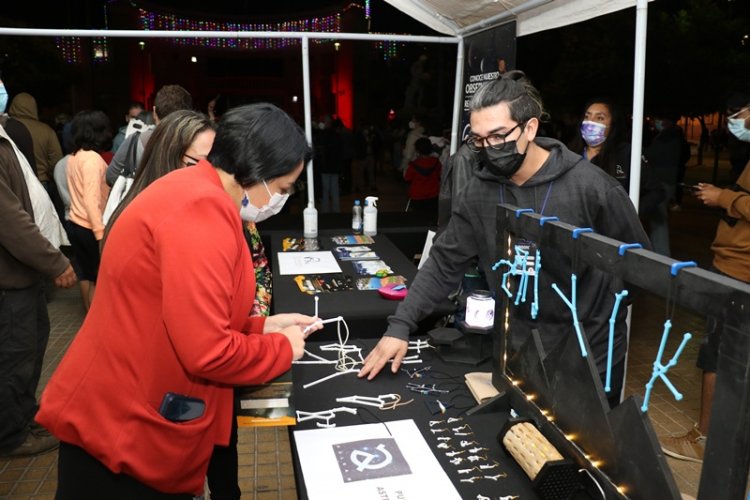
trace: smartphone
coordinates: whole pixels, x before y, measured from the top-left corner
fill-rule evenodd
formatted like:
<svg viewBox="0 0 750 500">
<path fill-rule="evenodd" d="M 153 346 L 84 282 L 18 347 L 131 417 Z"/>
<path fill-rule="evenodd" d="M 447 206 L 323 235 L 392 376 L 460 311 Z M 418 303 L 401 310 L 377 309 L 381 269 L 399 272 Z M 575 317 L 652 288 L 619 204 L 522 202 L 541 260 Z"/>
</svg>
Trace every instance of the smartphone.
<svg viewBox="0 0 750 500">
<path fill-rule="evenodd" d="M 690 191 L 694 192 L 700 189 L 700 187 L 696 184 L 692 184 L 680 183 L 680 185 L 681 187 Z"/>
<path fill-rule="evenodd" d="M 171 392 L 167 392 L 164 396 L 160 407 L 159 412 L 164 418 L 173 422 L 187 422 L 199 418 L 204 414 L 205 408 L 205 402 L 201 399 L 175 393 Z"/>
</svg>

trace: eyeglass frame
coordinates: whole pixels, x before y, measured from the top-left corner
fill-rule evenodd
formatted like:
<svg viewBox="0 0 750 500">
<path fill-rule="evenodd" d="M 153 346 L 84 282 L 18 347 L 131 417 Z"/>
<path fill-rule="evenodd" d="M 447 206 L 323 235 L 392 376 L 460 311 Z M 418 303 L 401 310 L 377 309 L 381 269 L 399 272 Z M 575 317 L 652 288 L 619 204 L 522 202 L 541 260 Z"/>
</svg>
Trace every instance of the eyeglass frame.
<svg viewBox="0 0 750 500">
<path fill-rule="evenodd" d="M 192 161 L 183 161 L 184 166 L 187 167 L 193 166 L 197 164 L 200 160 L 194 157 L 189 155 L 186 153 L 183 154 L 183 160 L 185 156 L 186 157 Z"/>
<path fill-rule="evenodd" d="M 475 153 L 478 153 L 486 147 L 489 147 L 494 150 L 502 150 L 506 144 L 508 136 L 512 134 L 520 126 L 522 132 L 528 122 L 528 120 L 518 123 L 507 132 L 505 134 L 495 133 L 491 133 L 484 137 L 472 134 L 468 135 L 464 142 L 471 151 Z M 489 138 L 494 136 L 498 138 L 501 142 L 497 144 L 491 144 Z M 487 145 L 480 147 L 476 146 L 476 141 L 482 141 L 479 143 Z"/>
<path fill-rule="evenodd" d="M 748 117 L 741 118 L 739 115 L 749 112 L 750 112 L 750 104 L 748 104 L 727 116 L 727 119 L 733 119 L 737 118 L 744 119 L 746 120 Z"/>
</svg>

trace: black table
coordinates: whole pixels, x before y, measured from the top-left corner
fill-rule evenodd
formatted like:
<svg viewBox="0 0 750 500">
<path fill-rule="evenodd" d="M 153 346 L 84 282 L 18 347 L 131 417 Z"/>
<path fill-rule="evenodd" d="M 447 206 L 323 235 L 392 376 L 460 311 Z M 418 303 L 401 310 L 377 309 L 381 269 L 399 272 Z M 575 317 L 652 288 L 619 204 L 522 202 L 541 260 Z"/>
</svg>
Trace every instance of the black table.
<svg viewBox="0 0 750 500">
<path fill-rule="evenodd" d="M 433 350 L 422 350 L 423 363 L 402 365 L 405 369 L 412 370 L 430 366 L 424 378 L 411 378 L 404 371 L 394 374 L 385 368 L 372 382 L 357 378 L 356 374 L 346 374 L 304 389 L 302 385 L 334 373 L 333 365 L 294 364 L 293 369 L 295 408 L 302 411 L 321 411 L 343 406 L 358 408 L 358 414 L 338 413 L 332 423 L 342 426 L 413 419 L 439 462 L 463 498 L 474 499 L 481 495 L 491 498 L 509 495 L 519 495 L 521 499 L 533 499 L 537 498 L 525 473 L 497 442 L 497 435 L 509 417 L 507 410 L 484 414 L 464 415 L 466 410 L 477 405 L 464 382 L 463 374 L 469 371 L 490 371 L 490 362 L 477 366 L 444 363 Z M 335 402 L 337 397 L 356 395 L 373 397 L 391 393 L 400 394 L 403 402 L 413 398 L 412 403 L 388 411 L 355 404 Z M 407 390 L 405 385 L 410 382 L 437 384 L 438 388 L 452 390 L 449 394 L 439 396 L 440 400 L 452 405 L 442 414 L 433 414 L 425 402 L 435 400 L 435 396 L 427 396 Z M 289 428 L 298 497 L 302 499 L 308 498 L 294 439 L 294 430 L 318 428 L 315 420 L 307 420 Z M 454 450 L 438 448 L 441 441 L 437 437 L 450 437 L 454 449 L 488 448 L 477 453 L 487 459 L 471 463 L 465 458 L 461 464 L 454 464 L 446 453 Z M 365 353 L 375 344 L 373 339 L 350 339 L 349 343 L 363 347 Z M 319 349 L 320 342 L 309 342 L 307 349 L 314 353 L 329 358 L 334 357 L 333 352 L 322 353 Z M 472 484 L 460 480 L 478 476 L 493 476 L 506 473 L 506 476 L 495 479 L 478 479 Z M 453 436 L 453 428 L 469 426 L 465 429 L 474 433 L 469 436 Z M 490 469 L 459 473 L 459 470 L 470 469 L 481 464 L 487 465 L 499 464 Z M 477 443 L 461 448 L 460 440 L 473 441 Z M 450 417 L 463 419 L 452 423 L 445 422 Z M 468 451 L 457 456 L 470 456 Z M 433 433 L 439 429 L 447 431 Z"/>
<path fill-rule="evenodd" d="M 380 337 L 387 327 L 387 316 L 394 313 L 399 302 L 385 299 L 375 290 L 353 290 L 318 294 L 319 300 L 318 316 L 325 319 L 341 315 L 345 318 L 352 337 Z M 292 275 L 280 275 L 278 261 L 276 254 L 281 251 L 283 239 L 287 237 L 301 238 L 301 234 L 290 231 L 270 231 L 271 249 L 267 253 L 271 257 L 273 273 L 273 298 L 272 305 L 274 313 L 287 312 L 296 312 L 313 315 L 314 311 L 314 303 L 313 296 L 300 291 Z M 407 286 L 413 280 L 417 270 L 414 264 L 400 251 L 396 248 L 387 236 L 379 234 L 374 237 L 374 243 L 367 245 L 398 275 L 404 276 L 407 280 Z M 351 231 L 343 230 L 320 230 L 318 239 L 321 252 L 339 245 L 330 240 L 332 236 L 351 234 Z M 336 325 L 325 325 L 324 329 L 315 333 L 315 340 L 336 338 Z M 351 262 L 338 261 L 343 273 L 357 278 Z"/>
</svg>

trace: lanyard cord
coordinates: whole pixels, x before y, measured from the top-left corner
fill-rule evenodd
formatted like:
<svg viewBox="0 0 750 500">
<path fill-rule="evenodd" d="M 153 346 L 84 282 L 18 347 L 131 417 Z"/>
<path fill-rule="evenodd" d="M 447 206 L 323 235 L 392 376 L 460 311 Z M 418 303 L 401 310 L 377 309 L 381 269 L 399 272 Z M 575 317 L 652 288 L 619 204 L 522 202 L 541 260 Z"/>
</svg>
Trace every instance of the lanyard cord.
<svg viewBox="0 0 750 500">
<path fill-rule="evenodd" d="M 553 186 L 554 180 L 551 180 L 548 185 L 548 188 L 540 209 L 539 212 L 540 215 L 544 215 L 544 212 Z M 500 203 L 503 204 L 506 202 L 504 200 L 505 196 L 505 189 L 506 185 L 502 183 L 499 193 Z"/>
</svg>

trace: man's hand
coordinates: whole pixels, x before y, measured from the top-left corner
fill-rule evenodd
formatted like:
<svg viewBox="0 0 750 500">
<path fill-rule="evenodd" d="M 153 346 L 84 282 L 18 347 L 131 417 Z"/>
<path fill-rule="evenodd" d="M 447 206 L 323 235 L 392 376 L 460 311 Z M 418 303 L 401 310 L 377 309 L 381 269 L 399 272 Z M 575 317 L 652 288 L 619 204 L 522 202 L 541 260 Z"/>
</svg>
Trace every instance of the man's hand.
<svg viewBox="0 0 750 500">
<path fill-rule="evenodd" d="M 76 280 L 76 276 L 74 271 L 72 265 L 69 264 L 62 274 L 61 274 L 54 279 L 54 284 L 59 288 L 69 288 L 75 284 Z"/>
<path fill-rule="evenodd" d="M 398 372 L 402 361 L 408 350 L 408 342 L 394 337 L 383 336 L 373 350 L 369 353 L 365 360 L 364 364 L 358 375 L 359 378 L 367 377 L 368 380 L 372 380 L 382 369 L 390 359 L 393 359 L 391 370 L 394 373 Z"/>
<path fill-rule="evenodd" d="M 705 204 L 706 206 L 713 207 L 719 206 L 718 200 L 721 193 L 722 189 L 708 183 L 698 183 L 698 188 L 695 192 L 695 196 Z"/>
<path fill-rule="evenodd" d="M 323 328 L 323 325 L 319 323 L 319 318 L 296 313 L 285 313 L 269 316 L 266 320 L 264 326 L 264 333 L 277 332 L 284 333 L 284 330 L 290 327 L 295 327 L 299 328 L 301 332 L 304 332 L 304 339 L 313 332 Z"/>
</svg>

